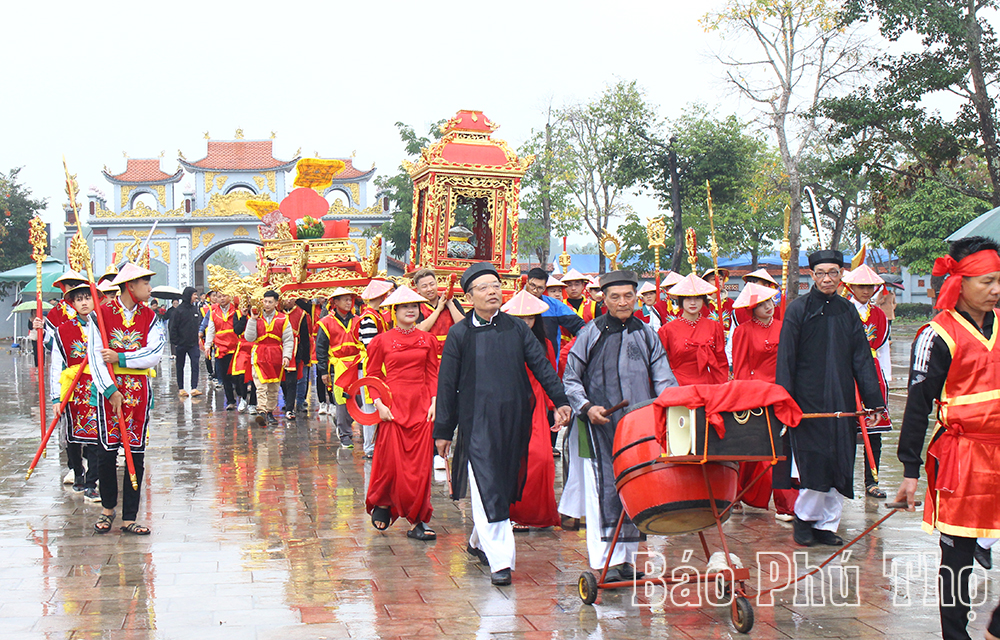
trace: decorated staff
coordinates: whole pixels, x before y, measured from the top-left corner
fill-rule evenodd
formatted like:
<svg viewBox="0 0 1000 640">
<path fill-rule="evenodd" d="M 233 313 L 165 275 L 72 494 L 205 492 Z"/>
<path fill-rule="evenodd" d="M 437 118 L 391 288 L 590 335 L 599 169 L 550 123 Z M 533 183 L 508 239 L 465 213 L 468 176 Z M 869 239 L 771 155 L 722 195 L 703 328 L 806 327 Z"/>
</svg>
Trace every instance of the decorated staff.
<svg viewBox="0 0 1000 640">
<path fill-rule="evenodd" d="M 98 300 L 97 290 L 94 278 L 89 248 L 82 234 L 82 226 L 78 226 L 77 231 L 70 243 L 70 256 L 71 266 L 77 270 L 85 269 L 93 300 Z M 126 443 L 124 447 L 127 468 L 133 489 L 138 491 L 138 483 L 131 449 L 125 436 L 123 415 L 120 405 L 117 409 L 118 424 L 118 431 L 121 442 Z M 65 158 L 63 158 L 64 169 L 69 200 L 74 212 L 74 219 L 78 219 L 78 214 L 76 200 L 76 190 L 74 177 L 69 173 Z M 104 321 L 103 315 L 99 308 L 95 314 L 103 345 L 109 345 L 108 336 Z M 112 363 L 107 363 L 108 372 L 114 380 L 114 369 Z M 76 265 L 71 264 L 75 261 Z"/>
<path fill-rule="evenodd" d="M 788 287 L 788 266 L 791 254 L 791 248 L 789 238 L 790 210 L 790 206 L 786 205 L 784 213 L 784 232 L 783 239 L 780 246 L 780 257 L 782 261 L 782 292 L 780 304 L 781 313 L 783 317 L 786 306 L 786 302 L 789 294 Z"/>
<path fill-rule="evenodd" d="M 718 246 L 716 240 L 714 228 L 714 215 L 710 183 L 706 179 L 707 199 L 707 205 L 711 231 L 710 246 L 711 254 L 713 262 L 713 267 L 716 291 L 717 309 L 718 307 L 720 321 L 722 320 L 723 308 L 721 288 L 718 273 Z"/>
<path fill-rule="evenodd" d="M 46 239 L 45 225 L 39 216 L 33 216 L 30 222 L 29 239 L 32 246 L 32 258 L 36 264 L 36 319 L 41 323 L 43 319 L 42 298 L 42 263 L 45 257 Z M 44 377 L 44 341 L 41 334 L 36 342 L 38 370 L 39 404 L 41 438 L 45 441 L 46 403 Z"/>
<path fill-rule="evenodd" d="M 663 216 L 659 216 L 648 220 L 647 227 L 647 232 L 649 245 L 654 251 L 654 263 L 655 285 L 656 300 L 659 301 L 661 293 L 660 262 L 660 249 L 665 247 L 665 239 L 666 227 Z"/>
</svg>

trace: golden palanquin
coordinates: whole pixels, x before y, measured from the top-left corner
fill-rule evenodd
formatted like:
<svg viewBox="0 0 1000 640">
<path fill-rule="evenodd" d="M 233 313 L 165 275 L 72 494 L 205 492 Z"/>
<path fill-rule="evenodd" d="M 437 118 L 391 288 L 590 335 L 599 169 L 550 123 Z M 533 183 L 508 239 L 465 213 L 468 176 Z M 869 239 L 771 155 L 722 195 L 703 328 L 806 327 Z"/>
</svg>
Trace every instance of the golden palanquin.
<svg viewBox="0 0 1000 640">
<path fill-rule="evenodd" d="M 507 290 L 513 291 L 520 272 L 518 261 L 518 208 L 521 179 L 534 160 L 534 156 L 519 158 L 503 140 L 493 139 L 490 134 L 498 128 L 481 111 L 461 110 L 442 127 L 443 138 L 422 150 L 421 158 L 415 163 L 403 162 L 414 183 L 410 271 L 425 267 L 435 270 L 443 287 L 451 274 L 459 274 L 475 262 L 487 260 L 495 265 Z M 463 227 L 472 233 L 470 238 L 454 235 L 466 233 Z"/>
</svg>

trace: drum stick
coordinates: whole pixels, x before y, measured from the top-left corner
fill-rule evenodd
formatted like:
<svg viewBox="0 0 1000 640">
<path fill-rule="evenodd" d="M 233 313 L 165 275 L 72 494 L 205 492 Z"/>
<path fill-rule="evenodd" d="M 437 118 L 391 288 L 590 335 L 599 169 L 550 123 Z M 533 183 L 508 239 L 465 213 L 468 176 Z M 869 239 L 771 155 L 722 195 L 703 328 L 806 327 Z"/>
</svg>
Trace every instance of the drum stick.
<svg viewBox="0 0 1000 640">
<path fill-rule="evenodd" d="M 629 400 L 624 400 L 610 408 L 606 409 L 602 411 L 603 416 L 607 417 L 617 411 L 621 410 L 629 405 Z"/>
<path fill-rule="evenodd" d="M 868 412 L 826 412 L 824 413 L 803 413 L 801 417 L 803 419 L 832 418 L 838 418 L 859 417 L 866 416 Z"/>
<path fill-rule="evenodd" d="M 905 510 L 908 509 L 908 505 L 905 501 L 903 502 L 885 502 L 884 506 L 891 509 Z M 922 501 L 915 501 L 913 506 L 917 507 L 922 506 Z"/>
</svg>

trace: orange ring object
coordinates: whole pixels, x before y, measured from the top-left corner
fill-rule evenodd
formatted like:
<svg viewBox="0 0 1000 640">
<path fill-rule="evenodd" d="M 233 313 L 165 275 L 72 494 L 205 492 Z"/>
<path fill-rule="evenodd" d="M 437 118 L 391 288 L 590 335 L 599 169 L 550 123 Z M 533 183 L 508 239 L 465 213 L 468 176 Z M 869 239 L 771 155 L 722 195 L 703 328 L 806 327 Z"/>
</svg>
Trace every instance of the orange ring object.
<svg viewBox="0 0 1000 640">
<path fill-rule="evenodd" d="M 381 421 L 377 410 L 371 413 L 365 412 L 354 399 L 360 392 L 362 387 L 367 387 L 368 394 L 373 400 L 379 399 L 389 408 L 392 403 L 391 389 L 381 380 L 374 377 L 363 377 L 350 384 L 345 390 L 345 395 L 351 397 L 345 399 L 348 411 L 355 421 L 363 425 L 375 425 Z"/>
</svg>

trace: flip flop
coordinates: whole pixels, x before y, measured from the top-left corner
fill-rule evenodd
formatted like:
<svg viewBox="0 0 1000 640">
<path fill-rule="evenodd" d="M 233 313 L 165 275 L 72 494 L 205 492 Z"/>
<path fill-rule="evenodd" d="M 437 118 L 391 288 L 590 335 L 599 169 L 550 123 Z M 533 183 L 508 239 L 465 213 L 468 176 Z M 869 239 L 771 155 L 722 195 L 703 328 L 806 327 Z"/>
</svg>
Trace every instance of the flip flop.
<svg viewBox="0 0 1000 640">
<path fill-rule="evenodd" d="M 422 523 L 418 523 L 415 527 L 407 531 L 407 537 L 414 539 L 425 541 L 434 540 L 436 539 L 436 532 L 426 526 Z"/>
<path fill-rule="evenodd" d="M 121 532 L 141 536 L 150 535 L 151 531 L 148 527 L 139 524 L 135 522 L 130 523 L 130 524 L 120 527 Z"/>
<path fill-rule="evenodd" d="M 101 514 L 94 526 L 96 533 L 101 534 L 106 534 L 111 530 L 111 526 L 117 514 L 114 511 L 110 514 Z"/>
</svg>

